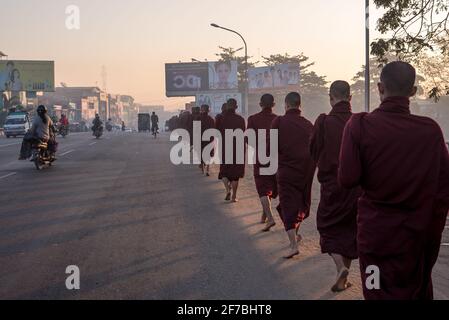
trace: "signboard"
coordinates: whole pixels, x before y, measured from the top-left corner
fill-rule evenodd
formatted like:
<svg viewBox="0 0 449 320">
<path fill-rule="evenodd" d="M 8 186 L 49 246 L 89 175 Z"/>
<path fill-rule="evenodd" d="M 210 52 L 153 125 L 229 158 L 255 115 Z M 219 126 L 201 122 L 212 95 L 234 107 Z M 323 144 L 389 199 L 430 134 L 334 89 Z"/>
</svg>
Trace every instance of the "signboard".
<svg viewBox="0 0 449 320">
<path fill-rule="evenodd" d="M 287 88 L 294 85 L 299 85 L 300 79 L 300 68 L 298 64 L 279 64 L 281 65 L 270 66 L 264 67 L 252 68 L 248 70 L 249 84 L 249 90 L 253 92 L 258 91 L 270 89 L 276 89 Z"/>
<path fill-rule="evenodd" d="M 234 92 L 222 93 L 216 92 L 218 93 L 201 93 L 196 95 L 196 106 L 200 107 L 205 104 L 209 105 L 211 109 L 209 110 L 214 114 L 218 114 L 222 112 L 222 105 L 232 98 L 237 100 L 238 108 L 237 112 L 240 113 L 242 112 L 242 94 Z"/>
<path fill-rule="evenodd" d="M 237 72 L 238 66 L 236 61 L 229 62 L 215 62 L 193 63 L 186 63 L 166 64 L 166 97 L 174 97 L 195 96 L 200 92 L 224 90 L 236 90 L 238 87 L 238 79 Z"/>
<path fill-rule="evenodd" d="M 0 63 L 0 91 L 8 91 L 17 92 L 24 91 L 37 92 L 35 91 L 51 92 L 55 92 L 54 67 L 54 61 L 22 61 L 2 60 Z"/>
</svg>

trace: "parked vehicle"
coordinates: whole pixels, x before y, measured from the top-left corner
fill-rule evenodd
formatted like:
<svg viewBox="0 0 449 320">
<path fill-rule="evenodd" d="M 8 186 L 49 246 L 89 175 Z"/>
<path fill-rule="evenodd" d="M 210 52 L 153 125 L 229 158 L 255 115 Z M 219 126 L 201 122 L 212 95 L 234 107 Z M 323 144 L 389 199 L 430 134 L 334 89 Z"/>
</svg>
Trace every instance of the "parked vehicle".
<svg viewBox="0 0 449 320">
<path fill-rule="evenodd" d="M 24 136 L 31 127 L 31 120 L 27 112 L 11 112 L 7 117 L 3 128 L 4 130 L 4 134 L 7 138 L 20 136 Z"/>
<path fill-rule="evenodd" d="M 150 114 L 146 113 L 141 113 L 143 114 L 138 114 L 138 131 L 141 132 L 146 132 L 150 131 L 151 125 Z"/>
</svg>

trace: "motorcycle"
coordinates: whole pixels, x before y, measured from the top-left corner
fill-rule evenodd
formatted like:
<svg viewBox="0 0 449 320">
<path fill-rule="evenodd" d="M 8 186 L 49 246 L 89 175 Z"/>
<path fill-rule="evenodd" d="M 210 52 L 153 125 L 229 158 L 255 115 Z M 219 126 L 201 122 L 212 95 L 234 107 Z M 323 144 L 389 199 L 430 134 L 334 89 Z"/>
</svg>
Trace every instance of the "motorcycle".
<svg viewBox="0 0 449 320">
<path fill-rule="evenodd" d="M 36 169 L 40 171 L 41 170 L 45 167 L 47 167 L 51 166 L 54 161 L 56 160 L 53 152 L 50 151 L 48 147 L 48 143 L 40 141 L 32 144 L 32 157 L 30 161 L 34 162 Z"/>
<path fill-rule="evenodd" d="M 106 124 L 106 130 L 109 132 L 111 132 L 113 128 L 111 124 Z"/>
<path fill-rule="evenodd" d="M 93 131 L 93 135 L 97 138 L 95 139 L 99 139 L 102 136 L 103 132 L 103 128 L 101 127 L 97 127 L 99 128 L 94 128 Z"/>
<path fill-rule="evenodd" d="M 63 125 L 60 125 L 59 127 L 58 134 L 62 136 L 64 138 L 68 135 L 69 131 L 67 126 Z"/>
</svg>

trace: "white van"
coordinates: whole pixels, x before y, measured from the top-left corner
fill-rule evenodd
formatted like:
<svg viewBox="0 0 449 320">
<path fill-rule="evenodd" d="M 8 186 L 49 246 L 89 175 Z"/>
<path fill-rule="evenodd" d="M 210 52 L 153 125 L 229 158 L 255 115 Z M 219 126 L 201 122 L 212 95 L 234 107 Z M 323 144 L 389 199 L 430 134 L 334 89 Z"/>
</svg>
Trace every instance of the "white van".
<svg viewBox="0 0 449 320">
<path fill-rule="evenodd" d="M 31 127 L 31 123 L 30 118 L 28 114 L 24 112 L 15 112 L 9 114 L 6 119 L 3 129 L 4 129 L 4 134 L 6 138 L 15 137 L 26 134 Z"/>
</svg>

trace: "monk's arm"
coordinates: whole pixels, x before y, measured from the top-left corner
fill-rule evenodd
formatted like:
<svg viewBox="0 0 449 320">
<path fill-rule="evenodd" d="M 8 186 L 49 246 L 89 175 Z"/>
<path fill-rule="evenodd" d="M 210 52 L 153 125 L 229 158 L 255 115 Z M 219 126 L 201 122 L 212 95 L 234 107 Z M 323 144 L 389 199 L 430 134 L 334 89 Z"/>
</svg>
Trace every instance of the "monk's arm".
<svg viewBox="0 0 449 320">
<path fill-rule="evenodd" d="M 358 141 L 354 140 L 353 131 L 353 124 L 352 122 L 354 118 L 352 118 L 347 124 L 344 130 L 343 138 L 340 153 L 340 163 L 338 173 L 338 178 L 340 185 L 346 188 L 350 189 L 356 187 L 360 184 L 361 172 L 361 168 L 360 149 Z"/>
<path fill-rule="evenodd" d="M 441 137 L 441 141 L 440 145 L 441 147 L 440 172 L 438 188 L 437 197 L 437 203 L 438 201 L 437 208 L 441 211 L 443 215 L 447 215 L 449 208 L 449 153 L 443 137 Z"/>
<path fill-rule="evenodd" d="M 313 130 L 310 143 L 310 153 L 315 163 L 318 163 L 323 143 L 323 133 L 321 129 L 323 124 L 325 115 L 321 115 L 316 121 Z"/>
</svg>

